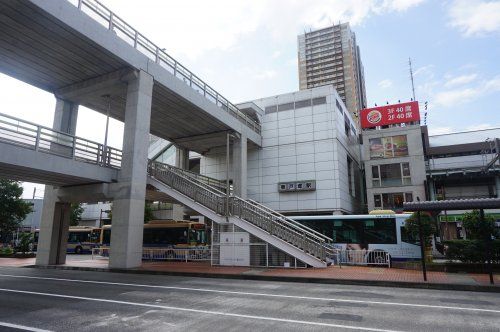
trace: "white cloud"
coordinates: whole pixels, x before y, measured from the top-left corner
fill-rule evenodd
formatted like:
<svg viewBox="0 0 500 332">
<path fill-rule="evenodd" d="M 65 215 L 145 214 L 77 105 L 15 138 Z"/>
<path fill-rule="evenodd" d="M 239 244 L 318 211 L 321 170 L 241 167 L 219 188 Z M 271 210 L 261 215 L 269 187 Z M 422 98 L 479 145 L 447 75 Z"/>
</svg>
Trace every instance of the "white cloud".
<svg viewBox="0 0 500 332">
<path fill-rule="evenodd" d="M 380 15 L 392 12 L 401 12 L 419 4 L 423 0 L 357 0 L 353 1 L 335 0 L 316 0 L 313 6 L 309 1 L 297 0 L 276 0 L 272 1 L 262 0 L 245 1 L 223 0 L 212 1 L 200 0 L 166 1 L 142 0 L 140 6 L 133 0 L 103 0 L 104 4 L 126 21 L 174 56 L 181 55 L 195 60 L 209 50 L 226 50 L 237 46 L 244 37 L 258 30 L 263 31 L 277 41 L 294 40 L 299 32 L 310 27 L 315 28 L 339 22 L 348 22 L 355 27 L 373 14 Z"/>
<path fill-rule="evenodd" d="M 434 127 L 430 126 L 429 128 L 428 126 L 429 131 L 429 135 L 438 135 L 452 133 L 453 131 L 454 130 L 450 127 Z"/>
<path fill-rule="evenodd" d="M 471 87 L 458 88 L 458 89 L 439 92 L 433 96 L 433 103 L 439 106 L 444 107 L 453 107 L 459 103 L 463 103 L 470 102 L 480 97 L 496 92 L 500 91 L 500 75 L 489 80 L 481 82 L 475 86 Z"/>
<path fill-rule="evenodd" d="M 381 81 L 377 85 L 383 89 L 385 89 L 391 87 L 393 83 L 392 82 L 392 81 L 388 79 L 385 79 Z"/>
<path fill-rule="evenodd" d="M 264 71 L 257 72 L 254 74 L 254 78 L 258 80 L 272 79 L 272 78 L 276 77 L 277 73 L 275 70 L 262 70 Z"/>
<path fill-rule="evenodd" d="M 276 59 L 280 57 L 282 53 L 281 51 L 277 50 L 275 51 L 274 51 L 271 57 L 274 59 Z"/>
<path fill-rule="evenodd" d="M 384 0 L 381 7 L 389 10 L 400 11 L 404 11 L 414 6 L 416 6 L 420 4 L 426 0 Z"/>
<path fill-rule="evenodd" d="M 450 25 L 459 29 L 464 36 L 484 35 L 489 33 L 500 32 L 500 1 L 461 0 L 456 0 L 451 3 L 449 9 Z"/>
<path fill-rule="evenodd" d="M 462 75 L 450 78 L 448 80 L 445 84 L 445 87 L 453 87 L 455 86 L 467 84 L 472 82 L 477 78 L 477 74 L 471 74 L 467 75 Z"/>
<path fill-rule="evenodd" d="M 467 127 L 466 130 L 469 131 L 484 130 L 486 129 L 497 128 L 498 126 L 493 125 L 485 123 L 481 123 L 483 124 L 472 125 Z"/>
</svg>

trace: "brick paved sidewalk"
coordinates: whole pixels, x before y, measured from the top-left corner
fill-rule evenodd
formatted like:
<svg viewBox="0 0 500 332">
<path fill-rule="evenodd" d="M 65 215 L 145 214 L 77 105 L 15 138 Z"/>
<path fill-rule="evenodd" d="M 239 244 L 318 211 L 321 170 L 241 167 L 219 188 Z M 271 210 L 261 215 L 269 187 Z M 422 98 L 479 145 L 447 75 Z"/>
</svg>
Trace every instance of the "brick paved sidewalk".
<svg viewBox="0 0 500 332">
<path fill-rule="evenodd" d="M 231 267 L 213 266 L 204 262 L 144 262 L 141 268 L 135 269 L 144 272 L 150 271 L 154 273 L 184 273 L 206 275 L 251 276 L 286 278 L 303 278 L 305 282 L 309 279 L 332 280 L 346 280 L 367 281 L 382 282 L 413 283 L 424 283 L 421 271 L 372 267 L 346 266 L 333 266 L 323 269 L 307 268 L 309 269 Z M 489 286 L 489 275 L 483 274 L 449 273 L 428 271 L 428 284 L 444 284 L 476 286 Z M 91 268 L 108 269 L 108 263 L 107 259 L 91 259 L 90 255 L 87 259 L 74 259 L 72 255 L 68 255 L 65 267 L 70 268 Z M 15 267 L 30 266 L 35 263 L 34 258 L 25 259 L 5 258 L 0 258 L 0 267 Z M 500 288 L 500 274 L 494 274 L 495 286 Z"/>
</svg>

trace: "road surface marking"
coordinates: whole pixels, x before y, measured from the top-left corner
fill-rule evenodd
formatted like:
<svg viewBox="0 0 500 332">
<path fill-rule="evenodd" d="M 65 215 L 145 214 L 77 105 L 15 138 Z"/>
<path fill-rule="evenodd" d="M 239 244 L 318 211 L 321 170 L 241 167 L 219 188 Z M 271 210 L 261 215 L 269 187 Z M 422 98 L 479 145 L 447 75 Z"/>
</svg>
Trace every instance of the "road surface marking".
<svg viewBox="0 0 500 332">
<path fill-rule="evenodd" d="M 295 320 L 272 317 L 249 315 L 223 312 L 204 310 L 179 307 L 166 306 L 162 305 L 142 303 L 105 299 L 85 297 L 60 294 L 56 294 L 18 290 L 0 288 L 0 292 L 5 292 L 25 294 L 43 296 L 61 298 L 99 302 L 127 305 L 175 311 L 180 311 L 214 315 L 249 319 L 289 323 L 305 325 L 319 326 L 339 328 L 353 330 L 357 330 L 379 332 L 402 332 L 402 331 L 364 327 L 347 325 L 326 323 L 310 321 Z"/>
<path fill-rule="evenodd" d="M 38 332 L 52 332 L 49 330 L 41 329 L 32 327 L 15 324 L 4 322 L 0 322 L 0 326 L 6 327 L 23 330 L 27 331 Z"/>
<path fill-rule="evenodd" d="M 275 294 L 248 292 L 221 290 L 170 286 L 140 284 L 115 282 L 99 281 L 73 279 L 46 277 L 24 276 L 4 274 L 0 274 L 0 277 L 4 277 L 21 278 L 43 280 L 61 281 L 68 282 L 124 286 L 161 289 L 190 291 L 199 292 L 216 293 L 248 296 L 267 297 L 293 299 L 319 301 L 333 301 L 349 303 L 358 303 L 379 305 L 396 306 L 437 309 L 458 310 L 464 311 L 483 312 L 500 313 L 500 310 L 466 307 L 445 306 L 425 304 L 418 304 L 395 302 L 345 299 L 318 297 L 302 296 Z"/>
</svg>

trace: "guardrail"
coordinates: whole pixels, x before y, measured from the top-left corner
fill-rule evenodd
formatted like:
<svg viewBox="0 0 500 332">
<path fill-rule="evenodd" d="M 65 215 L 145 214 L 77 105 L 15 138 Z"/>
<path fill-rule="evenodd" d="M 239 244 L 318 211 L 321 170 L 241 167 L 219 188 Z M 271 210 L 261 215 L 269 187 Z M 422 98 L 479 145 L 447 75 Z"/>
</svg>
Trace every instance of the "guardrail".
<svg viewBox="0 0 500 332">
<path fill-rule="evenodd" d="M 204 247 L 188 248 L 143 248 L 142 260 L 153 261 L 193 261 L 211 261 L 211 250 L 210 246 L 202 246 Z M 105 259 L 109 258 L 110 247 L 97 247 L 92 249 L 92 259 Z"/>
<path fill-rule="evenodd" d="M 261 133 L 261 125 L 242 112 L 234 105 L 194 74 L 165 52 L 164 49 L 159 47 L 143 35 L 105 6 L 96 0 L 67 0 L 80 10 L 88 15 L 108 29 L 116 33 L 116 35 L 153 61 L 158 64 L 210 101 L 233 116 L 259 134 Z"/>
<path fill-rule="evenodd" d="M 264 209 L 251 201 L 247 201 L 235 196 L 230 196 L 228 200 L 225 193 L 176 171 L 176 169 L 168 165 L 151 161 L 148 164 L 148 173 L 152 176 L 174 189 L 215 212 L 220 215 L 226 215 L 226 204 L 229 204 L 227 209 L 230 215 L 238 217 L 252 224 L 274 236 L 283 240 L 324 261 L 333 253 L 327 242 L 328 238 L 321 234 L 315 234 L 314 231 L 294 221 L 290 221 L 285 218 L 280 217 L 274 212 Z"/>
<path fill-rule="evenodd" d="M 335 264 L 343 265 L 352 265 L 375 266 L 385 266 L 390 267 L 391 259 L 389 253 L 382 251 L 353 250 L 336 250 L 332 258 Z"/>
<path fill-rule="evenodd" d="M 142 258 L 143 260 L 154 261 L 182 261 L 186 262 L 191 261 L 211 261 L 211 250 L 209 246 L 205 247 L 189 248 L 182 249 L 178 248 L 144 248 Z"/>
<path fill-rule="evenodd" d="M 38 125 L 18 118 L 3 114 L 0 114 L 0 142 L 6 143 L 50 154 L 68 158 L 79 161 L 95 164 L 105 167 L 120 168 L 121 166 L 122 151 L 111 147 L 106 147 L 102 144 L 54 130 L 50 128 Z"/>
</svg>

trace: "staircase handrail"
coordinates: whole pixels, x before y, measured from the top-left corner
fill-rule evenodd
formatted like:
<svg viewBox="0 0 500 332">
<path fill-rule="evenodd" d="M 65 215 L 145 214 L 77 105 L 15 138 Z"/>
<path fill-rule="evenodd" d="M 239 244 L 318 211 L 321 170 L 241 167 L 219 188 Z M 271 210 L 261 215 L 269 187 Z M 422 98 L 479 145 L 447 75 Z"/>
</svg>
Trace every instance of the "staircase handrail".
<svg viewBox="0 0 500 332">
<path fill-rule="evenodd" d="M 284 220 L 289 223 L 293 224 L 300 228 L 304 229 L 308 232 L 313 234 L 321 238 L 327 243 L 333 243 L 333 239 L 317 231 L 298 222 L 292 219 L 285 216 L 278 212 L 273 210 L 266 206 L 256 201 L 251 199 L 247 199 L 247 200 L 255 205 L 259 206 L 262 209 Z"/>
<path fill-rule="evenodd" d="M 298 248 L 324 261 L 329 253 L 329 247 L 325 242 L 324 236 L 319 236 L 308 231 L 304 226 L 300 227 L 294 223 L 288 221 L 284 218 L 279 217 L 251 201 L 244 200 L 239 197 L 231 195 L 228 203 L 226 193 L 218 190 L 183 173 L 178 171 L 179 169 L 170 165 L 164 164 L 158 162 L 150 161 L 148 164 L 148 171 L 151 175 L 199 203 L 212 210 L 220 215 L 224 215 L 226 210 L 226 204 L 229 203 L 229 211 L 231 215 L 239 217 L 244 220 L 267 232 L 274 237 L 281 239 Z"/>
</svg>

